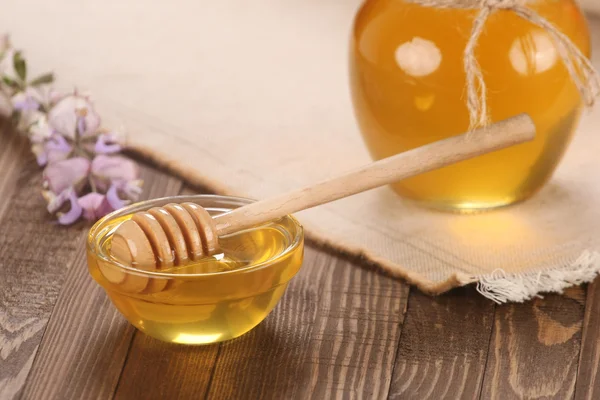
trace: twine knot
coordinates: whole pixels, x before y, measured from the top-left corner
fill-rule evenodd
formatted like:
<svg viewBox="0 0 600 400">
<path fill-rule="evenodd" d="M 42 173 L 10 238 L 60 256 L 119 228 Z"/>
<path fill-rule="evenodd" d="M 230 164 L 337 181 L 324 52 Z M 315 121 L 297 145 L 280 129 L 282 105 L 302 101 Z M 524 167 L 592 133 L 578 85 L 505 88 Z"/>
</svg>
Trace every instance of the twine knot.
<svg viewBox="0 0 600 400">
<path fill-rule="evenodd" d="M 489 123 L 489 113 L 487 103 L 487 89 L 481 69 L 474 54 L 479 38 L 490 15 L 499 10 L 506 10 L 514 13 L 523 19 L 530 22 L 544 30 L 550 37 L 571 78 L 577 87 L 585 104 L 590 107 L 595 103 L 595 99 L 600 92 L 600 78 L 590 61 L 570 39 L 555 26 L 536 12 L 526 6 L 533 0 L 404 0 L 407 2 L 417 4 L 425 7 L 480 10 L 473 22 L 471 34 L 464 51 L 463 63 L 466 75 L 467 106 L 470 119 L 470 130 L 485 126 Z"/>
</svg>

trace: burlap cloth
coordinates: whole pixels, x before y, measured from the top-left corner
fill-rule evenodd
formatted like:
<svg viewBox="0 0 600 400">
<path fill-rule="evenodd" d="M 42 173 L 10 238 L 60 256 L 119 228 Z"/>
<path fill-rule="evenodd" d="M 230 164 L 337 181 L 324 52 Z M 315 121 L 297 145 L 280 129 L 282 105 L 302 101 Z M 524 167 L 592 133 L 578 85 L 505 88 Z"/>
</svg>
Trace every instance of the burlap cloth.
<svg viewBox="0 0 600 400">
<path fill-rule="evenodd" d="M 41 70 L 54 69 L 65 88 L 74 84 L 91 92 L 107 126 L 126 127 L 130 146 L 194 183 L 202 184 L 220 193 L 262 198 L 306 184 L 370 161 L 356 127 L 349 98 L 347 70 L 348 39 L 351 22 L 360 1 L 252 0 L 154 2 L 145 0 L 73 1 L 7 0 L 0 11 L 0 30 L 11 32 L 14 43 L 25 50 L 30 64 Z M 481 293 L 498 301 L 520 301 L 544 291 L 556 290 L 593 279 L 600 269 L 600 156 L 600 109 L 586 115 L 568 153 L 551 183 L 540 194 L 519 206 L 473 216 L 452 215 L 424 210 L 403 201 L 386 187 L 298 214 L 310 238 L 348 254 L 357 255 L 426 291 L 437 294 L 458 286 L 478 282 Z M 594 23 L 593 36 L 600 35 L 600 23 Z"/>
</svg>

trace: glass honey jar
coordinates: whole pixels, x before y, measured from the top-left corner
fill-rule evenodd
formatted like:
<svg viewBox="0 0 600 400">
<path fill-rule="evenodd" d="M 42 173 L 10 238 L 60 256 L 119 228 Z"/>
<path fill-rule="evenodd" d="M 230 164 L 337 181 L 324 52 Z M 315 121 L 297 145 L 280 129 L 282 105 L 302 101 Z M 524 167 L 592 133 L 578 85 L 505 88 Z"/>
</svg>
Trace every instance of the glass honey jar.
<svg viewBox="0 0 600 400">
<path fill-rule="evenodd" d="M 536 123 L 537 133 L 535 141 L 466 161 L 399 182 L 392 187 L 400 195 L 435 208 L 457 211 L 495 208 L 524 200 L 540 189 L 550 178 L 565 152 L 577 126 L 584 105 L 578 88 L 562 60 L 553 38 L 548 32 L 508 10 L 498 10 L 488 17 L 474 52 L 487 88 L 487 104 L 491 123 L 522 113 L 528 113 Z M 478 10 L 430 8 L 402 0 L 365 0 L 356 17 L 351 38 L 350 61 L 351 87 L 355 114 L 365 142 L 373 158 L 379 159 L 467 131 L 470 125 L 469 113 L 466 103 L 466 76 L 463 58 Z M 590 37 L 586 21 L 574 0 L 536 0 L 526 5 L 570 39 L 587 58 L 590 52 Z"/>
</svg>

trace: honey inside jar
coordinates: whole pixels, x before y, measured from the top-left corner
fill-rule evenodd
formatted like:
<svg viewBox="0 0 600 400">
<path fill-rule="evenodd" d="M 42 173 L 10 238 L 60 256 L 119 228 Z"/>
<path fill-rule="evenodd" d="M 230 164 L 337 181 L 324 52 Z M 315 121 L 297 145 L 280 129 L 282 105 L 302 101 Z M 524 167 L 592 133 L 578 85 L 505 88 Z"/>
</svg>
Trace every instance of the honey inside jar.
<svg viewBox="0 0 600 400">
<path fill-rule="evenodd" d="M 393 185 L 394 190 L 403 196 L 437 208 L 455 210 L 483 209 L 501 206 L 520 201 L 532 195 L 548 180 L 561 159 L 576 128 L 582 108 L 580 95 L 560 56 L 552 38 L 547 32 L 507 10 L 499 10 L 488 17 L 474 52 L 487 87 L 487 99 L 490 118 L 494 122 L 522 113 L 528 113 L 537 125 L 536 139 L 532 142 L 482 156 L 408 179 Z M 356 18 L 351 43 L 350 65 L 352 94 L 356 116 L 367 147 L 375 159 L 380 159 L 464 132 L 469 128 L 469 115 L 466 103 L 466 84 L 463 57 L 477 11 L 472 10 L 426 7 L 399 0 L 366 0 Z M 563 33 L 587 56 L 590 51 L 589 34 L 585 18 L 573 0 L 540 0 L 526 4 Z"/>
<path fill-rule="evenodd" d="M 148 271 L 125 265 L 111 255 L 111 238 L 119 225 L 132 217 L 138 208 L 99 222 L 90 232 L 88 243 L 88 263 L 91 275 L 103 287 L 113 303 L 129 322 L 142 331 L 163 341 L 188 344 L 200 344 L 217 342 L 234 338 L 247 332 L 263 320 L 274 307 L 284 292 L 290 279 L 296 274 L 302 264 L 303 248 L 302 229 L 295 219 L 286 217 L 263 226 L 219 238 L 220 250 L 216 255 L 195 261 L 188 260 L 184 265 Z M 212 216 L 229 210 L 222 207 L 205 206 Z M 206 197 L 214 200 L 220 196 L 196 196 L 195 202 L 202 205 L 198 198 Z M 148 202 L 147 208 L 162 206 L 153 202 Z"/>
</svg>

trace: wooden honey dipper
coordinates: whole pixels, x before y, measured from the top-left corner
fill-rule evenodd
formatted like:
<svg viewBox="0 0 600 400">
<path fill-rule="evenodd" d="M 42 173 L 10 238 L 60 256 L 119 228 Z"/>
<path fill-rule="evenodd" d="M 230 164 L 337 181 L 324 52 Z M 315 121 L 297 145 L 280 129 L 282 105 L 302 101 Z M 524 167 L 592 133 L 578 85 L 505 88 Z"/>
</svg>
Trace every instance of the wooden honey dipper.
<svg viewBox="0 0 600 400">
<path fill-rule="evenodd" d="M 124 222 L 114 232 L 110 251 L 113 257 L 125 264 L 146 270 L 157 270 L 185 264 L 214 254 L 219 250 L 218 237 L 259 225 L 295 212 L 333 201 L 490 152 L 533 140 L 535 136 L 535 125 L 528 115 L 522 114 L 478 130 L 439 141 L 368 164 L 335 178 L 264 200 L 249 204 L 213 218 L 205 209 L 193 203 L 174 204 L 135 213 L 131 219 Z M 149 284 L 157 286 L 145 291 L 161 291 L 165 284 L 155 279 Z"/>
</svg>

